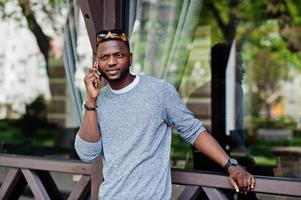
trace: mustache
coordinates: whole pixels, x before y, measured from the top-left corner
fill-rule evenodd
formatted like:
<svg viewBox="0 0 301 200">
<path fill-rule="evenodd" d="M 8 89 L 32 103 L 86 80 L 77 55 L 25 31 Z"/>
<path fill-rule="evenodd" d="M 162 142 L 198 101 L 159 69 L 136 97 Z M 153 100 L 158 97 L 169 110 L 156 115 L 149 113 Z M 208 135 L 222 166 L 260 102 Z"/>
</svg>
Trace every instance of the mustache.
<svg viewBox="0 0 301 200">
<path fill-rule="evenodd" d="M 113 71 L 120 70 L 120 68 L 116 67 L 111 67 L 113 68 L 109 68 L 104 71 Z"/>
<path fill-rule="evenodd" d="M 101 76 L 106 80 L 112 82 L 118 81 L 118 79 L 110 79 L 109 75 L 107 73 L 110 71 L 118 70 L 123 72 L 120 73 L 123 74 L 129 73 L 130 69 L 130 64 L 126 69 L 122 70 L 121 70 L 122 68 L 114 66 L 106 68 L 107 69 L 104 69 L 100 67 L 98 67 L 98 69 L 101 73 Z"/>
</svg>

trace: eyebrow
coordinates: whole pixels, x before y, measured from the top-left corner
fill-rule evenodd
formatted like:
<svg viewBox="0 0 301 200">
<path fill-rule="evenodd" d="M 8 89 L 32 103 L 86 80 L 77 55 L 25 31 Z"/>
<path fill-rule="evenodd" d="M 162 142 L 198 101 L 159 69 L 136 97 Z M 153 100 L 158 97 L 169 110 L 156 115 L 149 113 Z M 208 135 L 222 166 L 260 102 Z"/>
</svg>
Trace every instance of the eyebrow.
<svg viewBox="0 0 301 200">
<path fill-rule="evenodd" d="M 120 54 L 126 54 L 126 52 L 120 51 L 116 51 L 118 52 L 108 53 L 100 53 L 100 56 L 105 56 L 113 54 L 113 55 Z"/>
</svg>

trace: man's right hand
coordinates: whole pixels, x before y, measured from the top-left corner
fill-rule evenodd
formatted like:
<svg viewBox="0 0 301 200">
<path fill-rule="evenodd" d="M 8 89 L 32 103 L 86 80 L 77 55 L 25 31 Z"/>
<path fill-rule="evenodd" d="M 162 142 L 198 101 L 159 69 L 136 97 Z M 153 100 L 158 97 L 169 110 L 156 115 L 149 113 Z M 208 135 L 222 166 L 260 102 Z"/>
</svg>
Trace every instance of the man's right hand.
<svg viewBox="0 0 301 200">
<path fill-rule="evenodd" d="M 86 89 L 87 95 L 87 99 L 94 100 L 96 101 L 96 97 L 98 96 L 100 92 L 101 82 L 101 74 L 98 70 L 98 63 L 97 61 L 93 64 L 92 68 L 89 69 L 84 78 L 84 81 Z"/>
</svg>

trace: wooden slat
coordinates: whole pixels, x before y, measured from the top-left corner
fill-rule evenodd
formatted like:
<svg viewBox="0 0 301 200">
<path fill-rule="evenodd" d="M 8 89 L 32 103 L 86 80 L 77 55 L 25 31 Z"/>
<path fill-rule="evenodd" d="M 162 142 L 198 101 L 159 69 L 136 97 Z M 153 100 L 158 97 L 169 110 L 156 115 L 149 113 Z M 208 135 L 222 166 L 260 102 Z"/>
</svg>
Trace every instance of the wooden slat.
<svg viewBox="0 0 301 200">
<path fill-rule="evenodd" d="M 2 185 L 1 184 L 0 193 L 0 199 L 4 199 L 6 195 L 8 197 L 14 187 L 14 185 L 18 182 L 18 178 L 21 174 L 21 171 L 19 169 L 15 169 L 14 168 L 10 169 L 5 178 Z"/>
<path fill-rule="evenodd" d="M 82 175 L 81 179 L 79 181 L 73 189 L 70 195 L 69 194 L 68 200 L 76 200 L 87 199 L 87 197 L 90 193 L 91 183 L 91 177 L 86 175 Z"/>
<path fill-rule="evenodd" d="M 83 16 L 85 20 L 85 24 L 87 29 L 93 53 L 93 59 L 96 55 L 96 33 L 104 29 L 108 29 L 121 28 L 122 26 L 121 19 L 122 21 L 123 13 L 119 11 L 121 11 L 123 0 L 109 0 L 111 1 L 103 0 L 97 0 L 99 1 L 91 0 L 80 0 L 80 8 L 82 12 Z M 102 164 L 99 156 L 98 158 L 93 161 L 91 172 L 92 176 L 91 197 L 92 200 L 98 200 L 98 193 L 99 187 L 102 181 Z M 104 81 L 102 84 L 106 84 Z"/>
<path fill-rule="evenodd" d="M 63 199 L 62 194 L 61 196 L 60 192 L 51 175 L 49 172 L 50 171 L 36 171 L 37 174 L 44 186 L 51 200 L 52 199 Z"/>
<path fill-rule="evenodd" d="M 202 173 L 189 171 L 185 171 L 178 169 L 172 169 L 172 181 L 174 184 L 187 185 L 194 185 L 199 186 L 214 187 L 228 189 L 232 189 L 232 187 L 229 182 L 227 177 L 226 176 L 211 174 Z"/>
<path fill-rule="evenodd" d="M 262 177 L 257 177 L 256 182 L 256 186 L 254 190 L 256 192 L 271 194 L 285 195 L 290 196 L 301 197 L 301 182 L 299 178 L 299 181 L 289 178 L 272 178 L 264 177 L 260 176 Z"/>
<path fill-rule="evenodd" d="M 22 156 L 15 157 L 17 156 L 11 156 L 0 154 L 0 160 L 1 166 L 9 167 L 22 168 L 38 170 L 69 173 L 76 174 L 84 174 L 88 175 L 92 173 L 91 172 L 90 165 L 82 162 L 76 161 L 53 160 L 49 159 L 25 156 L 20 157 Z"/>
<path fill-rule="evenodd" d="M 94 200 L 98 200 L 99 187 L 103 180 L 102 168 L 103 168 L 100 156 L 98 156 L 92 163 L 91 169 L 92 171 L 93 176 L 91 176 L 91 199 Z"/>
<path fill-rule="evenodd" d="M 180 169 L 172 169 L 172 181 L 174 184 L 185 185 L 192 185 L 210 187 L 214 188 L 229 189 L 233 189 L 231 185 L 228 180 L 228 177 L 226 176 L 198 172 L 184 171 Z M 255 187 L 253 191 L 256 192 L 271 194 L 282 195 L 301 197 L 301 182 L 294 179 L 288 178 L 280 178 L 270 177 L 256 176 L 256 183 Z"/>
<path fill-rule="evenodd" d="M 100 30 L 97 30 L 97 27 L 102 27 L 104 26 L 103 17 L 104 13 L 103 0 L 93 1 L 95 0 L 80 0 L 80 7 L 84 18 L 90 41 L 90 42 L 94 56 L 96 53 L 96 33 Z"/>
<path fill-rule="evenodd" d="M 209 200 L 228 200 L 228 199 L 224 193 L 220 190 L 215 188 L 203 187 L 202 188 L 203 190 L 206 194 Z"/>
<path fill-rule="evenodd" d="M 118 15 L 117 10 L 117 4 L 118 4 L 117 0 L 109 0 L 111 1 L 100 0 L 94 1 L 96 0 L 80 0 L 80 7 L 83 14 L 85 20 L 86 28 L 87 28 L 91 46 L 94 56 L 96 53 L 96 33 L 101 30 L 106 29 L 113 29 L 118 27 L 119 26 L 117 20 Z"/>
<path fill-rule="evenodd" d="M 192 199 L 192 196 L 193 198 L 201 187 L 199 186 L 186 186 L 185 188 L 178 198 L 178 200 L 188 200 Z"/>
<path fill-rule="evenodd" d="M 29 169 L 21 169 L 22 173 L 23 173 L 28 184 L 35 198 L 35 199 L 44 200 L 50 200 L 50 198 L 46 190 L 39 177 L 34 171 L 30 171 Z"/>
<path fill-rule="evenodd" d="M 0 198 L 1 200 L 16 199 L 20 196 L 24 189 L 26 185 L 26 182 L 24 177 L 20 169 L 12 168 L 11 168 L 4 179 L 0 189 Z"/>
<path fill-rule="evenodd" d="M 94 174 L 94 170 L 96 172 L 102 168 L 101 163 L 95 165 L 92 172 L 88 174 L 92 169 L 88 163 L 81 166 L 81 163 L 68 161 L 48 160 L 44 159 L 32 158 L 18 156 L 18 157 L 0 155 L 0 166 L 19 167 L 25 168 L 21 169 L 22 173 L 17 169 L 13 168 L 8 172 L 0 189 L 0 199 L 18 199 L 18 198 L 26 185 L 25 177 L 38 200 L 42 197 L 47 199 L 47 191 L 42 184 L 48 182 L 43 180 L 50 176 L 48 171 L 55 171 L 75 174 L 76 171 L 79 175 L 81 171 L 84 171 L 83 178 L 75 190 L 79 190 L 78 194 L 72 194 L 72 197 L 80 198 L 83 196 L 87 196 L 89 192 L 90 186 L 88 186 L 90 181 L 92 182 L 91 191 L 95 193 L 94 195 L 98 194 L 97 190 L 92 190 L 92 188 L 98 188 L 102 178 L 101 174 Z M 233 189 L 228 180 L 227 176 L 215 174 L 209 174 L 208 172 L 196 171 L 190 171 L 178 169 L 172 169 L 172 180 L 173 184 L 187 185 L 189 186 L 225 189 Z M 301 197 L 301 183 L 300 179 L 268 177 L 264 176 L 256 176 L 256 186 L 253 192 L 300 197 Z M 45 170 L 46 176 L 39 176 L 39 173 L 45 174 L 39 171 L 29 171 L 33 169 Z M 79 170 L 73 166 L 80 166 L 85 170 Z M 217 191 L 209 189 L 213 195 Z M 68 166 L 64 169 L 57 169 L 59 168 Z M 29 166 L 30 169 L 26 169 L 25 166 Z M 91 174 L 94 176 L 90 177 Z M 95 179 L 93 183 L 93 178 Z"/>
</svg>

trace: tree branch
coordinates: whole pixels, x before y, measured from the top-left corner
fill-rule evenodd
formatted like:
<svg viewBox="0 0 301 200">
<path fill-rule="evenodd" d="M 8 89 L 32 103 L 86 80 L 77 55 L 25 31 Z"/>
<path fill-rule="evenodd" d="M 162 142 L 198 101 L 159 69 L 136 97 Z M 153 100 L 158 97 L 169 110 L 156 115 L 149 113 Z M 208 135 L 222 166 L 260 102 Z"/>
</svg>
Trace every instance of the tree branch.
<svg viewBox="0 0 301 200">
<path fill-rule="evenodd" d="M 218 24 L 221 29 L 224 36 L 225 39 L 227 35 L 227 26 L 225 22 L 223 21 L 220 15 L 220 12 L 216 7 L 213 1 L 211 0 L 206 0 L 205 2 L 207 6 L 210 10 L 212 13 Z"/>
<path fill-rule="evenodd" d="M 49 76 L 48 69 L 48 62 L 49 44 L 49 38 L 43 31 L 41 27 L 36 20 L 36 19 L 30 6 L 30 4 L 28 0 L 18 0 L 18 3 L 22 10 L 22 12 L 25 17 L 27 21 L 28 25 L 29 28 L 36 38 L 38 45 L 45 59 L 46 63 L 47 69 L 46 69 Z"/>
</svg>

